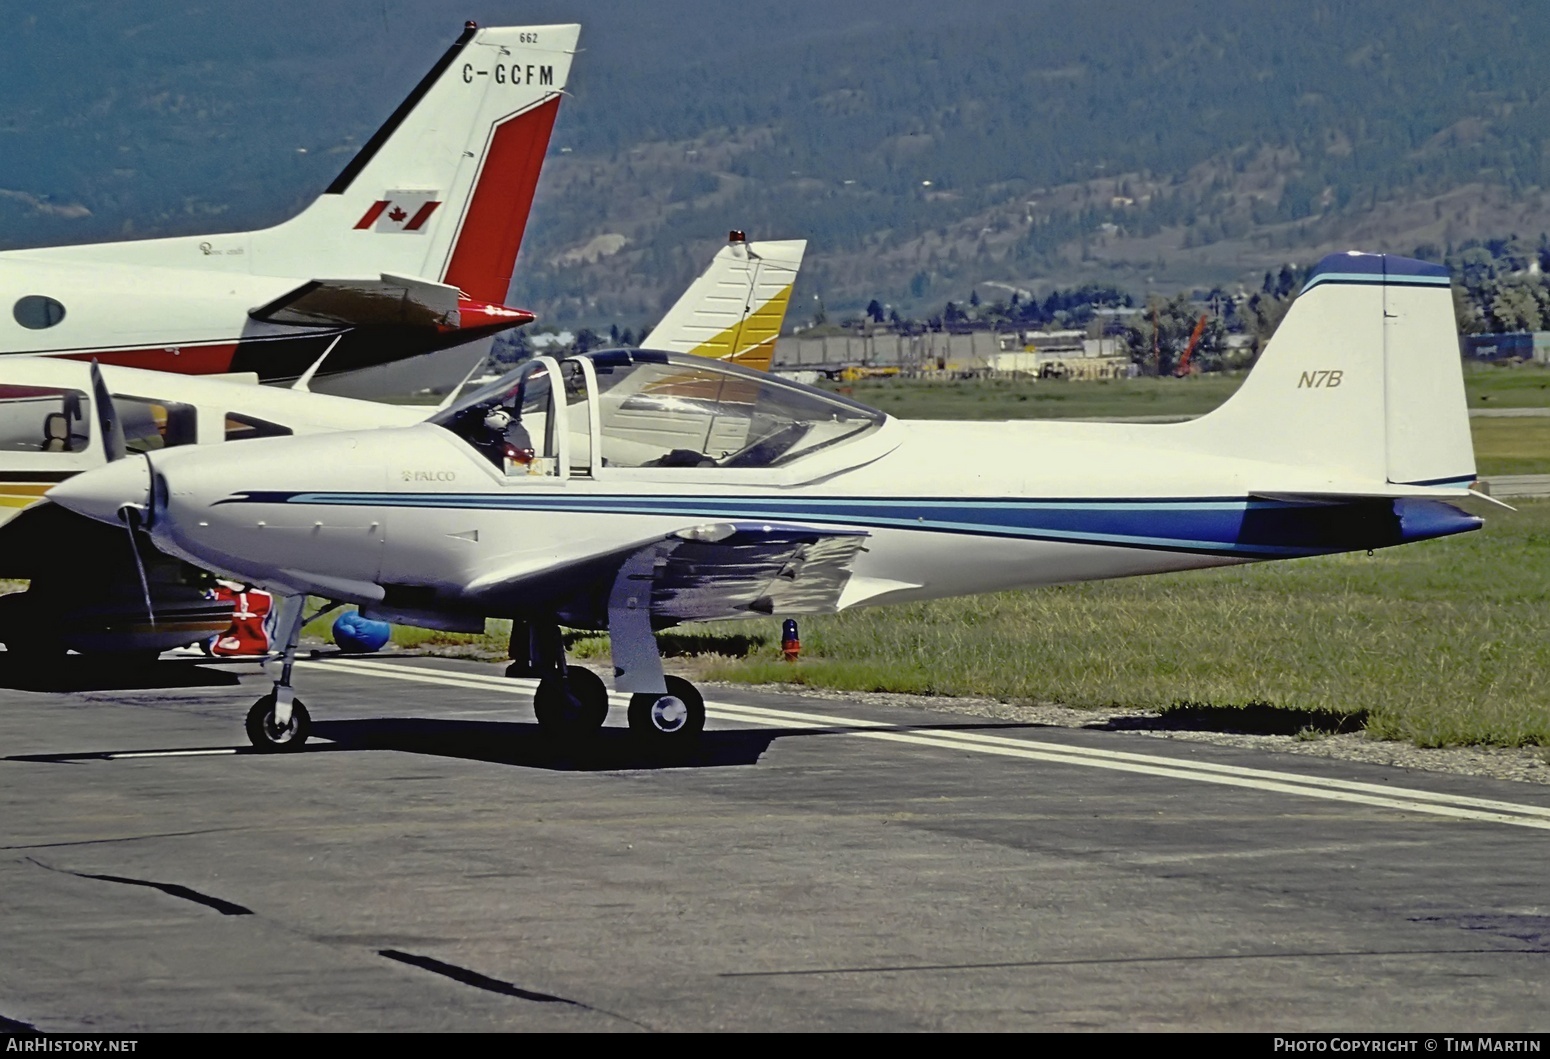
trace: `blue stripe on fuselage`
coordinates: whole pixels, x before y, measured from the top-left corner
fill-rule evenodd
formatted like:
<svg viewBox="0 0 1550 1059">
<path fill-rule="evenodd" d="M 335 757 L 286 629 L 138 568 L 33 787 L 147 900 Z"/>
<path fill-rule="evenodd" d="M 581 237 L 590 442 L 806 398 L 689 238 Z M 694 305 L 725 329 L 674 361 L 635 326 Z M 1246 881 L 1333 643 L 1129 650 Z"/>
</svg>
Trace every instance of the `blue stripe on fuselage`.
<svg viewBox="0 0 1550 1059">
<path fill-rule="evenodd" d="M 1254 558 L 1284 558 L 1380 547 L 1477 528 L 1479 520 L 1445 504 L 1422 500 L 1357 500 L 1333 503 L 1234 498 L 1168 499 L 866 498 L 852 497 L 720 496 L 687 498 L 631 495 L 544 495 L 432 493 L 253 493 L 235 494 L 217 504 L 250 503 L 651 515 L 700 519 L 777 520 L 809 524 L 898 529 L 1080 543 Z"/>
</svg>

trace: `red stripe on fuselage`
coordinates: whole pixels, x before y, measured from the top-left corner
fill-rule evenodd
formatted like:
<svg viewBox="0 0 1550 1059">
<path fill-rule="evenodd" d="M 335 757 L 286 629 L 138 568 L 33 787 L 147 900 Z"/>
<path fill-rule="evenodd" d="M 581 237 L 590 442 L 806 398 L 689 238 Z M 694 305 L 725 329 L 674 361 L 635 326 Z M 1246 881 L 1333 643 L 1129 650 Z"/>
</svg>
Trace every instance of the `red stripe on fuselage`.
<svg viewBox="0 0 1550 1059">
<path fill-rule="evenodd" d="M 389 200 L 378 200 L 364 213 L 354 228 L 359 230 L 368 228 L 374 223 L 389 204 Z"/>
<path fill-rule="evenodd" d="M 495 129 L 442 281 L 460 288 L 470 299 L 499 305 L 505 301 L 560 101 L 558 95 L 503 123 Z"/>
<path fill-rule="evenodd" d="M 200 346 L 164 347 L 141 349 L 119 349 L 62 354 L 61 358 L 87 361 L 96 360 L 104 364 L 155 370 L 189 375 L 216 374 L 230 371 L 237 344 L 233 342 Z"/>
</svg>

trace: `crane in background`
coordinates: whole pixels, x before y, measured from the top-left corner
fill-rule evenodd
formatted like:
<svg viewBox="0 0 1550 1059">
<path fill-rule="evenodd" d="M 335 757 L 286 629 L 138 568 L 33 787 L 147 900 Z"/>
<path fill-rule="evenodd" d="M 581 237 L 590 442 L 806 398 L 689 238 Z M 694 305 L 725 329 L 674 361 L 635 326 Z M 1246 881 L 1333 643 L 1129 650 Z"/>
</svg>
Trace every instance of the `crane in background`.
<svg viewBox="0 0 1550 1059">
<path fill-rule="evenodd" d="M 1183 377 L 1189 374 L 1189 365 L 1190 359 L 1202 336 L 1209 318 L 1209 313 L 1202 313 L 1199 318 L 1183 353 L 1174 371 L 1175 376 Z"/>
</svg>

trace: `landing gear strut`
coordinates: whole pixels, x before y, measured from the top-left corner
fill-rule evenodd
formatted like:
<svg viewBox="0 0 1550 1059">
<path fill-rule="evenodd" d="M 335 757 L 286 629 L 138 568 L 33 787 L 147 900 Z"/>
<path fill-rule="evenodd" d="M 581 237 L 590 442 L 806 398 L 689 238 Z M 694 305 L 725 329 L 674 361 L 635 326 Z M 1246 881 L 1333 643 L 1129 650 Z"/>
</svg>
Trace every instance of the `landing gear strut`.
<svg viewBox="0 0 1550 1059">
<path fill-rule="evenodd" d="M 694 746 L 703 731 L 706 717 L 703 697 L 688 680 L 664 674 L 651 620 L 651 594 L 659 555 L 657 549 L 647 547 L 625 562 L 617 575 L 608 600 L 608 622 L 616 690 L 633 693 L 628 712 L 629 728 L 637 738 L 656 749 L 682 749 Z"/>
<path fill-rule="evenodd" d="M 281 674 L 270 693 L 257 701 L 247 715 L 245 726 L 250 741 L 259 751 L 272 752 L 297 750 L 304 744 L 310 732 L 310 715 L 301 701 L 295 697 L 290 681 L 301 630 L 306 623 L 305 596 L 285 596 L 279 601 L 277 626 L 284 643 Z"/>
<path fill-rule="evenodd" d="M 638 563 L 632 559 L 619 574 L 609 605 L 609 626 L 616 690 L 633 693 L 628 710 L 629 728 L 638 740 L 656 749 L 691 747 L 703 732 L 706 716 L 703 697 L 687 679 L 664 675 L 648 611 L 630 593 L 643 572 L 649 575 L 650 559 Z M 534 710 L 542 732 L 552 737 L 569 740 L 592 736 L 603 726 L 608 710 L 608 691 L 602 680 L 587 668 L 566 664 L 558 623 L 515 620 L 510 643 L 511 663 L 505 672 L 512 677 L 538 677 L 540 682 L 534 698 Z"/>
</svg>

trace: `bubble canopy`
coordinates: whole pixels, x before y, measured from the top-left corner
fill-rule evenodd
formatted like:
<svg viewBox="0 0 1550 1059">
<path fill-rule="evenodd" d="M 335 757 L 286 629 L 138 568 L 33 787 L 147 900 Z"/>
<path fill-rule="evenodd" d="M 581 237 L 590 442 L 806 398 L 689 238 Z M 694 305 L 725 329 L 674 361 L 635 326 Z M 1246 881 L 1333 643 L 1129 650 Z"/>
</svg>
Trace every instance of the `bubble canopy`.
<svg viewBox="0 0 1550 1059">
<path fill-rule="evenodd" d="M 500 464 L 495 452 L 530 449 L 540 463 L 557 452 L 554 405 L 563 402 L 572 473 L 596 465 L 626 468 L 778 468 L 874 431 L 887 420 L 885 414 L 854 401 L 772 375 L 689 354 L 639 350 L 605 350 L 557 360 L 540 356 L 433 416 L 429 421 L 455 432 Z"/>
</svg>

